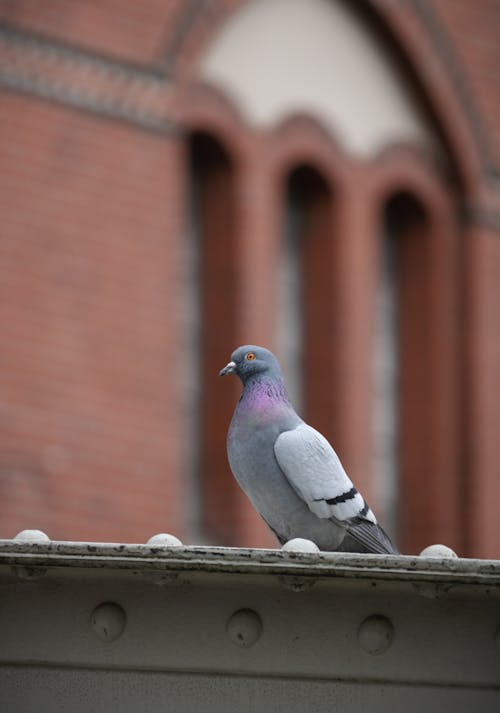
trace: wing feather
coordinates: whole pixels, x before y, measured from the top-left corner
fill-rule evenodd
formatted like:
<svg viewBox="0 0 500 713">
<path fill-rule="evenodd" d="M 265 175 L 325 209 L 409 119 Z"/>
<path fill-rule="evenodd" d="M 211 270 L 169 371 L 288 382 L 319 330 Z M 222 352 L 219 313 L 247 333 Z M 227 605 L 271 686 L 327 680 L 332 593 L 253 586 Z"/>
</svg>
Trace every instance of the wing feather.
<svg viewBox="0 0 500 713">
<path fill-rule="evenodd" d="M 276 459 L 285 476 L 298 494 L 306 503 L 311 511 L 320 518 L 329 518 L 346 529 L 345 543 L 339 549 L 385 554 L 398 552 L 384 530 L 379 526 L 373 513 L 346 473 L 336 453 L 327 440 L 318 431 L 303 423 L 293 429 L 281 433 L 277 439 L 274 448 Z"/>
<path fill-rule="evenodd" d="M 330 518 L 345 526 L 353 518 L 361 518 L 376 524 L 376 519 L 346 473 L 335 451 L 326 439 L 318 431 L 303 423 L 293 429 L 281 433 L 275 442 L 274 451 L 278 464 L 292 486 L 314 514 L 321 518 Z"/>
</svg>

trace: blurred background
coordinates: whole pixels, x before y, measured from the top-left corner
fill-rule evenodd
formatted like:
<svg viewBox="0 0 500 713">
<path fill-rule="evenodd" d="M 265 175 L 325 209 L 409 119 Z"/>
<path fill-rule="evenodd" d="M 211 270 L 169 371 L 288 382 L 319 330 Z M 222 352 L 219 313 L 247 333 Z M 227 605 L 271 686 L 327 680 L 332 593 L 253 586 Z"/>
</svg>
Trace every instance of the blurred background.
<svg viewBox="0 0 500 713">
<path fill-rule="evenodd" d="M 186 542 L 267 547 L 275 542 L 234 483 L 226 461 L 225 435 L 240 388 L 237 381 L 216 376 L 238 344 L 255 343 L 270 347 L 280 359 L 299 412 L 331 440 L 348 471 L 404 553 L 417 553 L 426 545 L 442 541 L 464 556 L 500 557 L 500 71 L 500 0 L 142 0 L 0 0 L 0 329 L 0 537 L 12 537 L 23 528 L 41 528 L 53 539 L 144 542 L 155 532 L 171 532 Z"/>
</svg>

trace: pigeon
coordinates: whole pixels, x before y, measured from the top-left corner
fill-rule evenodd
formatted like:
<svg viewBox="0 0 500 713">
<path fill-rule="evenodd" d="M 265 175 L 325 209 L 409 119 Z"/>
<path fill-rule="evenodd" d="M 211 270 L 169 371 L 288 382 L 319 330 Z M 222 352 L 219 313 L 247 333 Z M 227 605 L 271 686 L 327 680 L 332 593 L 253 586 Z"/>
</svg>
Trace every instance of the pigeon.
<svg viewBox="0 0 500 713">
<path fill-rule="evenodd" d="M 397 549 L 377 521 L 373 512 L 346 473 L 337 454 L 324 436 L 301 419 L 290 402 L 278 360 L 268 349 L 253 345 L 243 345 L 234 351 L 229 362 L 220 372 L 221 377 L 232 373 L 239 377 L 243 385 L 242 393 L 233 415 L 227 437 L 228 460 L 234 477 L 257 511 L 282 544 L 293 538 L 311 539 L 321 551 L 355 552 L 382 554 L 399 554 Z"/>
</svg>

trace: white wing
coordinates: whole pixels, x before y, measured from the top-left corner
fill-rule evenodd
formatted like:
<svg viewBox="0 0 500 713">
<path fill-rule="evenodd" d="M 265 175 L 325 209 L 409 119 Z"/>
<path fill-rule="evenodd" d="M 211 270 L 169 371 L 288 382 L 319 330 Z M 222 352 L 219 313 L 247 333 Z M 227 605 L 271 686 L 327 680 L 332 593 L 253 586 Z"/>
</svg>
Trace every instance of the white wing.
<svg viewBox="0 0 500 713">
<path fill-rule="evenodd" d="M 340 523 L 357 518 L 376 524 L 376 518 L 347 475 L 337 455 L 327 440 L 317 431 L 303 422 L 294 429 L 281 433 L 275 443 L 274 450 L 279 466 L 294 489 L 307 504 L 310 510 L 320 518 L 330 518 Z"/>
</svg>

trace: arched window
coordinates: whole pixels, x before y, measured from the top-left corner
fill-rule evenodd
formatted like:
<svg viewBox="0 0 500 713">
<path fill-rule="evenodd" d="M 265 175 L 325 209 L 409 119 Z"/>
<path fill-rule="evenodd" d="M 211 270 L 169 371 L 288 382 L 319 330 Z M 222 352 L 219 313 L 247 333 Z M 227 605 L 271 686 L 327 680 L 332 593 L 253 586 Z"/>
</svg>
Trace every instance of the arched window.
<svg viewBox="0 0 500 713">
<path fill-rule="evenodd" d="M 449 226 L 444 218 L 409 193 L 401 191 L 391 196 L 384 206 L 381 252 L 381 278 L 377 310 L 375 352 L 375 441 L 378 445 L 375 462 L 375 482 L 380 516 L 389 529 L 398 532 L 398 542 L 404 551 L 417 551 L 430 542 L 445 539 L 447 543 L 460 544 L 457 519 L 459 507 L 459 483 L 456 465 L 456 440 L 454 404 L 456 398 L 455 367 L 456 353 L 454 320 L 457 313 L 449 296 L 453 290 L 453 246 L 449 239 Z"/>
<path fill-rule="evenodd" d="M 237 308 L 235 258 L 235 186 L 234 167 L 228 152 L 214 136 L 199 132 L 189 138 L 190 166 L 190 246 L 188 250 L 189 279 L 192 284 L 189 326 L 192 348 L 186 350 L 196 362 L 189 365 L 191 373 L 197 375 L 196 384 L 190 399 L 191 435 L 188 458 L 191 481 L 189 509 L 191 513 L 192 531 L 196 537 L 212 542 L 226 543 L 235 541 L 236 517 L 233 501 L 236 486 L 228 469 L 225 444 L 227 426 L 225 414 L 231 412 L 235 399 L 234 389 L 228 388 L 221 389 L 216 375 L 236 345 L 236 312 Z"/>
<path fill-rule="evenodd" d="M 422 386 L 425 378 L 425 342 L 424 335 L 426 316 L 425 282 L 428 269 L 426 262 L 426 219 L 423 209 L 413 197 L 406 193 L 398 193 L 389 200 L 384 208 L 380 272 L 381 278 L 377 301 L 374 358 L 374 427 L 375 457 L 374 466 L 375 490 L 380 518 L 394 534 L 398 528 L 397 506 L 399 489 L 405 486 L 399 481 L 408 477 L 407 439 L 413 428 L 408 419 L 410 412 L 408 403 L 414 401 L 413 390 Z"/>
</svg>

